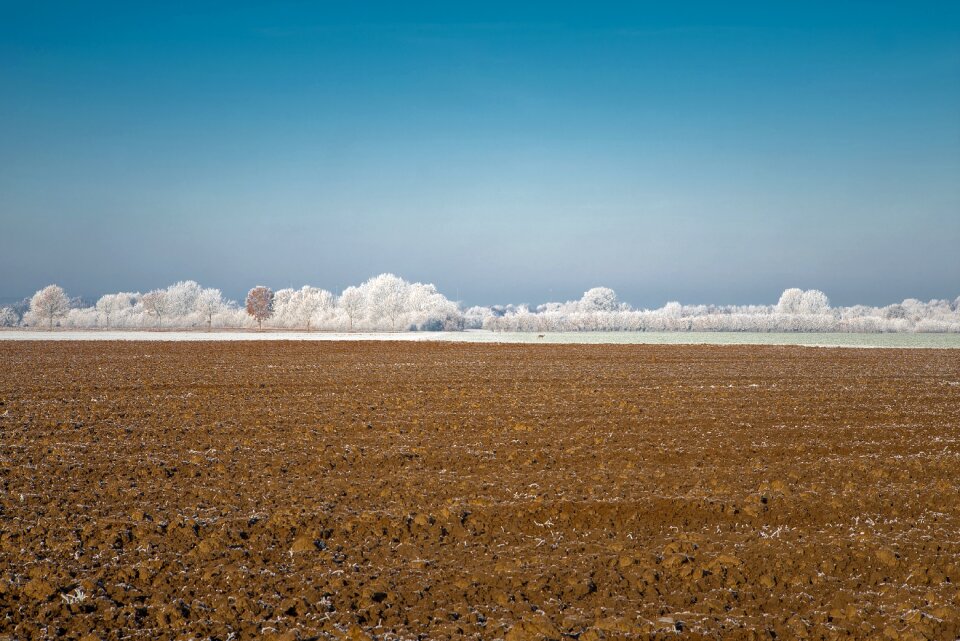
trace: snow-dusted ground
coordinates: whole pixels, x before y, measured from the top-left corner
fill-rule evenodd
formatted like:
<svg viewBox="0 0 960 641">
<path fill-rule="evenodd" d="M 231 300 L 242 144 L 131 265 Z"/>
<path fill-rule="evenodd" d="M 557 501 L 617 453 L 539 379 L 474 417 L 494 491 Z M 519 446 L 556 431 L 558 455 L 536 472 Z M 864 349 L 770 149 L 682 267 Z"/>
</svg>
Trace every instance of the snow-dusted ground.
<svg viewBox="0 0 960 641">
<path fill-rule="evenodd" d="M 144 331 L 65 330 L 39 331 L 10 329 L 0 331 L 0 340 L 79 340 L 83 341 L 110 340 L 143 341 L 238 341 L 271 340 L 350 341 L 384 340 L 393 341 L 434 341 L 500 343 L 649 344 L 740 344 L 866 347 L 960 348 L 960 334 L 880 333 L 761 333 L 739 332 L 606 332 L 520 333 L 471 330 L 460 332 L 341 333 L 281 331 Z"/>
</svg>

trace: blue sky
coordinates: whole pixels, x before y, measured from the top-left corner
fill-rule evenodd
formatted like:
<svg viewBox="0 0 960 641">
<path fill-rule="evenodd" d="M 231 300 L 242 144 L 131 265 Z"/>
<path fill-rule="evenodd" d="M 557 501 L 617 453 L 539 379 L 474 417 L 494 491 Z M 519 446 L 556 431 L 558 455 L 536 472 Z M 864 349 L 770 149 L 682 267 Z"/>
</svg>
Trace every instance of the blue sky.
<svg viewBox="0 0 960 641">
<path fill-rule="evenodd" d="M 566 300 L 602 283 L 639 307 L 666 302 L 772 303 L 786 286 L 818 287 L 839 304 L 892 302 L 911 296 L 926 299 L 960 296 L 960 2 L 597 3 L 152 3 L 0 2 L 0 299 L 20 298 L 53 281 L 77 295 L 149 289 L 190 277 L 238 298 L 256 283 L 279 287 L 311 284 L 337 290 L 384 271 L 431 283 L 469 304 Z"/>
</svg>

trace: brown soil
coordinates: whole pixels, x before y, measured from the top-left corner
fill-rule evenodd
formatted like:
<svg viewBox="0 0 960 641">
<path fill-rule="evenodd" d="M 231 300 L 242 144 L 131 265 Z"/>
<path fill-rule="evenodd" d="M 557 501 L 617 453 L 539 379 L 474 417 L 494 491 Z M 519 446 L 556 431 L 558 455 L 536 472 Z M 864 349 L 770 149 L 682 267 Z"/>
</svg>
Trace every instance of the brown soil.
<svg viewBox="0 0 960 641">
<path fill-rule="evenodd" d="M 694 639 L 956 639 L 960 626 L 960 351 L 677 346 L 520 346 L 384 343 L 20 343 L 4 342 L 0 355 L 0 638 L 166 639 L 175 638 L 523 639 L 677 638 Z"/>
</svg>

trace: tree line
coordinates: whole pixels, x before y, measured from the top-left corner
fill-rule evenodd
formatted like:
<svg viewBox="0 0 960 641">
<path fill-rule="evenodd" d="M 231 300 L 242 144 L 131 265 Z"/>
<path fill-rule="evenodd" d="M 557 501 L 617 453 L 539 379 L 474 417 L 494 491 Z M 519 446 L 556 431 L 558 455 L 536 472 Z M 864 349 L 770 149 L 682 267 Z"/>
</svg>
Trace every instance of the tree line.
<svg viewBox="0 0 960 641">
<path fill-rule="evenodd" d="M 674 300 L 657 309 L 635 309 L 619 300 L 614 290 L 604 287 L 591 288 L 578 300 L 540 305 L 499 305 L 464 308 L 439 293 L 433 284 L 412 283 L 392 274 L 382 274 L 336 294 L 324 289 L 310 286 L 273 290 L 260 284 L 250 290 L 242 306 L 224 297 L 219 289 L 201 287 L 196 281 L 182 281 L 165 288 L 147 292 L 106 294 L 90 306 L 71 299 L 58 285 L 47 286 L 19 305 L 0 308 L 0 327 L 103 329 L 263 328 L 335 331 L 455 331 L 480 328 L 495 331 L 709 331 L 796 332 L 960 332 L 960 299 L 922 301 L 911 299 L 882 307 L 863 306 L 831 307 L 828 297 L 819 290 L 786 289 L 775 305 L 683 305 Z"/>
<path fill-rule="evenodd" d="M 239 328 L 264 327 L 312 330 L 421 331 L 463 329 L 463 316 L 457 304 L 440 294 L 433 285 L 408 282 L 392 274 L 381 274 L 358 286 L 347 287 L 338 297 L 326 290 L 310 286 L 272 290 L 264 285 L 250 289 L 243 306 L 225 298 L 219 289 L 202 287 L 194 281 L 182 281 L 165 288 L 142 293 L 124 292 L 104 295 L 90 307 L 71 300 L 60 286 L 50 285 L 38 291 L 18 309 L 14 307 L 0 308 L 0 326 L 16 326 L 36 328 L 125 329 Z"/>
</svg>

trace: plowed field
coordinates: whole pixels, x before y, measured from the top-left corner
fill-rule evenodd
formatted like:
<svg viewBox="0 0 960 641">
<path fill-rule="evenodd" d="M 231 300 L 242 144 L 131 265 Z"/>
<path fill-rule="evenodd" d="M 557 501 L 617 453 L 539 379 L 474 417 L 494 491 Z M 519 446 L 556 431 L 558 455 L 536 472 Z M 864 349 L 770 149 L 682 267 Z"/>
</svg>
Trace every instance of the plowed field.
<svg viewBox="0 0 960 641">
<path fill-rule="evenodd" d="M 0 347 L 0 639 L 86 638 L 91 639 L 576 639 L 956 639 L 960 631 L 960 352 L 944 350 L 866 350 L 752 346 L 576 346 L 320 342 L 142 343 L 4 343 Z"/>
</svg>

